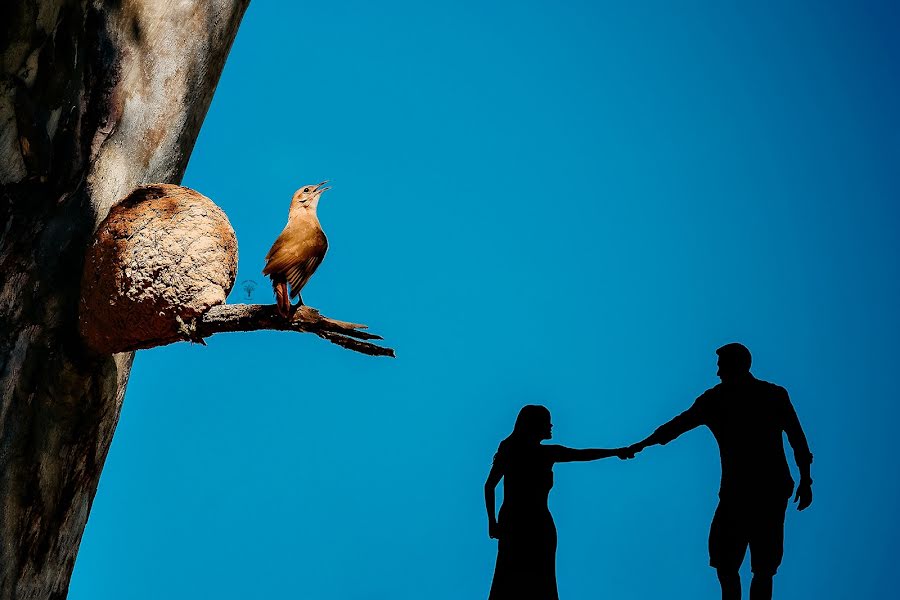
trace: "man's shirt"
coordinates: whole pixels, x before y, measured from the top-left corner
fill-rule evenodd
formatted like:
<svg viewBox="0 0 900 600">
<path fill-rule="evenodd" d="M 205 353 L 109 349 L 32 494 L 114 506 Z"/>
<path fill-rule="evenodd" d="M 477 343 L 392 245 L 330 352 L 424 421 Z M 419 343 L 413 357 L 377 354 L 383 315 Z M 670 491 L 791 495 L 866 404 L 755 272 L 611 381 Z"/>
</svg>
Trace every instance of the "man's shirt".
<svg viewBox="0 0 900 600">
<path fill-rule="evenodd" d="M 665 444 L 686 432 L 701 425 L 707 425 L 719 444 L 722 470 L 720 497 L 734 497 L 751 500 L 763 497 L 790 496 L 794 483 L 786 460 L 781 432 L 786 433 L 798 464 L 811 464 L 812 458 L 806 438 L 785 388 L 749 376 L 738 382 L 722 383 L 704 392 L 689 409 L 657 429 L 650 438 L 650 442 Z"/>
</svg>

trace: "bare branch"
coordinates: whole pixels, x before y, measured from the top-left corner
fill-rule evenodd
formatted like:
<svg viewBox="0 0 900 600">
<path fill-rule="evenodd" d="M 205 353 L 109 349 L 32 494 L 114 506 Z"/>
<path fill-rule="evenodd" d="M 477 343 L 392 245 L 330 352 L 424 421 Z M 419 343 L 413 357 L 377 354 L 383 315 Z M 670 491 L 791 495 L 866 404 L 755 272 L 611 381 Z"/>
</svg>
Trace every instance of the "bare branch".
<svg viewBox="0 0 900 600">
<path fill-rule="evenodd" d="M 275 305 L 226 304 L 214 306 L 194 320 L 185 330 L 185 339 L 200 343 L 205 338 L 217 333 L 228 332 L 241 332 L 261 330 L 291 331 L 312 333 L 324 339 L 348 349 L 368 355 L 396 357 L 393 349 L 374 344 L 366 340 L 382 340 L 380 336 L 364 331 L 366 325 L 345 322 L 325 317 L 316 309 L 305 305 L 297 307 L 289 320 L 278 315 Z"/>
</svg>

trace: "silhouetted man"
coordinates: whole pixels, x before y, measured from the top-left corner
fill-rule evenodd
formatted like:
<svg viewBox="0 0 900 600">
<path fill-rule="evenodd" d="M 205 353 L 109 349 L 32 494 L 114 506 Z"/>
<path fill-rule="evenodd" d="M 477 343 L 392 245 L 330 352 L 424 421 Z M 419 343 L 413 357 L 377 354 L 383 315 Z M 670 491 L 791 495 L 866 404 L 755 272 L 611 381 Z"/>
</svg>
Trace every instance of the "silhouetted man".
<svg viewBox="0 0 900 600">
<path fill-rule="evenodd" d="M 810 468 L 812 456 L 796 413 L 784 388 L 755 378 L 750 372 L 751 358 L 749 350 L 741 344 L 732 343 L 718 349 L 718 373 L 721 383 L 703 393 L 688 410 L 661 426 L 649 437 L 631 447 L 636 453 L 653 444 L 666 444 L 686 432 L 701 425 L 709 427 L 719 445 L 722 471 L 719 501 L 709 533 L 710 565 L 717 569 L 723 600 L 741 600 L 741 586 L 739 570 L 749 545 L 753 575 L 750 592 L 750 600 L 769 600 L 772 596 L 773 578 L 782 560 L 785 512 L 794 486 L 784 452 L 782 432 L 786 433 L 801 475 L 794 500 L 801 511 L 812 503 Z"/>
</svg>

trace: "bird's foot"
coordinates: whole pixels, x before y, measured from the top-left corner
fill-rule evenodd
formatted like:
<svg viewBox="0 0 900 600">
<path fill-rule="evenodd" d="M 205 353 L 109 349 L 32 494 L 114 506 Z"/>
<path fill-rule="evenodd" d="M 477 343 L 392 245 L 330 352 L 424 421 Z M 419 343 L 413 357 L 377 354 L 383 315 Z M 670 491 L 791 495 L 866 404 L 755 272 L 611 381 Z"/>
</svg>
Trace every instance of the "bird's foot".
<svg viewBox="0 0 900 600">
<path fill-rule="evenodd" d="M 291 304 L 289 310 L 289 318 L 293 320 L 298 311 L 303 307 L 302 297 L 301 296 L 296 304 Z"/>
</svg>

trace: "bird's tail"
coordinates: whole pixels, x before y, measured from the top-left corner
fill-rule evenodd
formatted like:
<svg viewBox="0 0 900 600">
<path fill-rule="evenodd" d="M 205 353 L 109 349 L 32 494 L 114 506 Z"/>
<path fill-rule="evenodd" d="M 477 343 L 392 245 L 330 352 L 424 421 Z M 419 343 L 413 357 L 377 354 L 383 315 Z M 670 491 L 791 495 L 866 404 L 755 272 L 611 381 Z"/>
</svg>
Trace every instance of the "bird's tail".
<svg viewBox="0 0 900 600">
<path fill-rule="evenodd" d="M 290 296 L 289 298 L 286 278 L 283 276 L 273 276 L 272 279 L 273 289 L 276 297 L 276 301 L 279 314 L 283 317 L 288 317 L 290 313 Z"/>
</svg>

